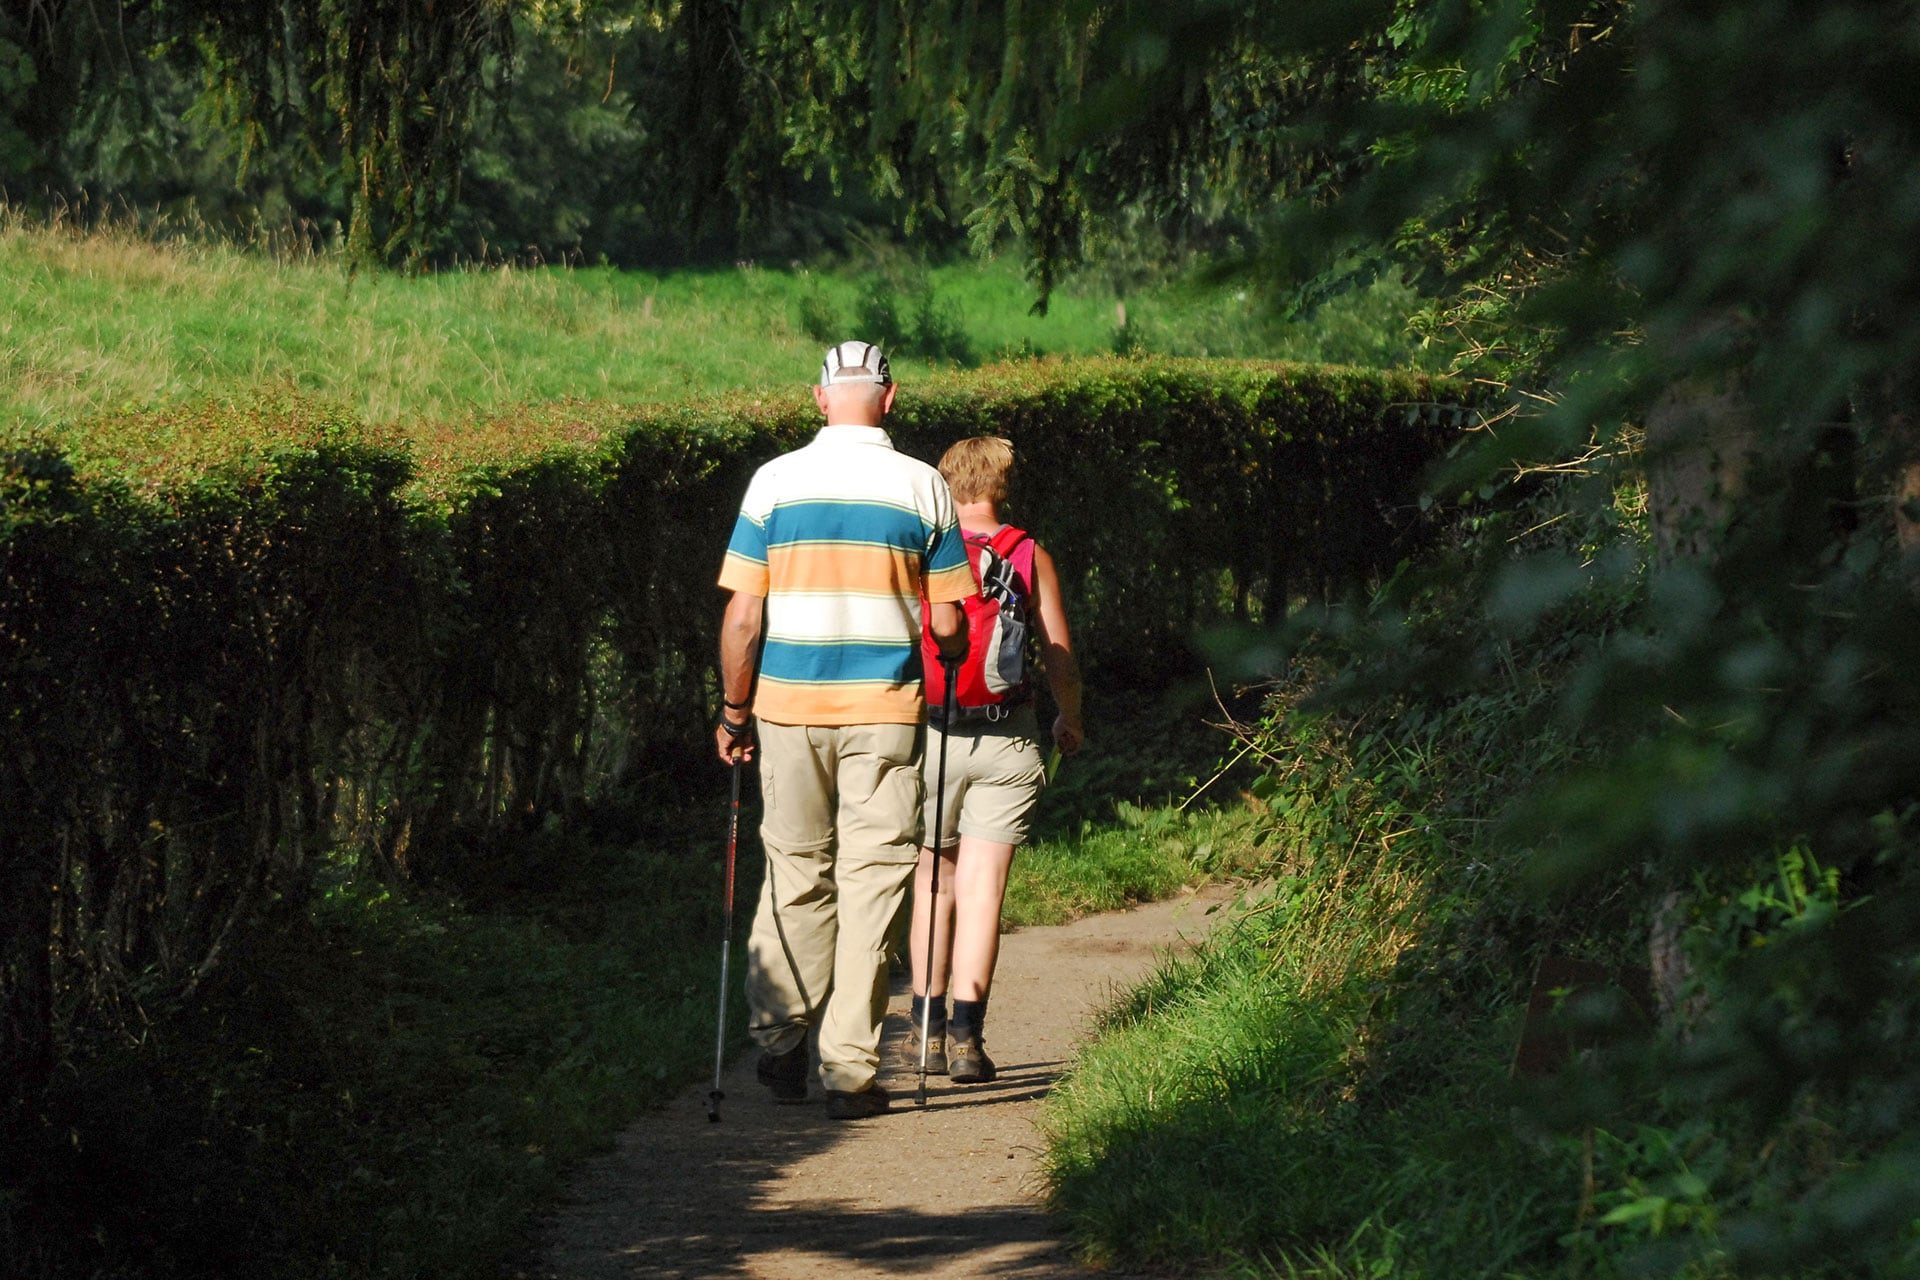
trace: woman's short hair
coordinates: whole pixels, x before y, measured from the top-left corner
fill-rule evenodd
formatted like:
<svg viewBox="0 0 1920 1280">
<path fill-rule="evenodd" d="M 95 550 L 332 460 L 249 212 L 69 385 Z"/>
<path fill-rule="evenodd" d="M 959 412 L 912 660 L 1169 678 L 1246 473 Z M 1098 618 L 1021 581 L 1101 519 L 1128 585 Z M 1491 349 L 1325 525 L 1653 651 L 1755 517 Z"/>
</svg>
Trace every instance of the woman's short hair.
<svg viewBox="0 0 1920 1280">
<path fill-rule="evenodd" d="M 1007 500 L 1015 468 L 1013 448 L 1006 439 L 995 436 L 976 436 L 958 441 L 947 450 L 939 461 L 938 468 L 958 503 L 989 501 L 999 505 Z"/>
</svg>

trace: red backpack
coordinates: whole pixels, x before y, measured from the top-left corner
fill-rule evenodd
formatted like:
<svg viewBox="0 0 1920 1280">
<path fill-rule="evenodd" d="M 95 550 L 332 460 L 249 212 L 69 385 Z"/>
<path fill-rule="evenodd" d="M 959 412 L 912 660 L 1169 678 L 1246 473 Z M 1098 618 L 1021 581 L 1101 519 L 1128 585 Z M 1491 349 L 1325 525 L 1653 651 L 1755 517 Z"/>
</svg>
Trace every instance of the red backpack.
<svg viewBox="0 0 1920 1280">
<path fill-rule="evenodd" d="M 1035 544 L 1026 531 L 1007 525 L 992 535 L 964 533 L 969 562 L 980 590 L 963 602 L 969 646 L 956 680 L 956 703 L 962 719 L 1000 719 L 1004 711 L 1030 700 L 1027 645 L 1031 627 L 1031 601 Z M 922 651 L 928 701 L 937 706 L 943 697 L 945 678 L 929 625 L 923 621 Z"/>
</svg>

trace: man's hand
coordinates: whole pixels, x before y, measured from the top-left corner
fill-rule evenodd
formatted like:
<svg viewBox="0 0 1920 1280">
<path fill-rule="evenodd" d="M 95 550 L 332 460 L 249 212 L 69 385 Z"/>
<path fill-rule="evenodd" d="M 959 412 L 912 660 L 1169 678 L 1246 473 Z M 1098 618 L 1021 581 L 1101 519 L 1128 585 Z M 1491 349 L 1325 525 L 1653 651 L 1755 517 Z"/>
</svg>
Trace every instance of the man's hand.
<svg viewBox="0 0 1920 1280">
<path fill-rule="evenodd" d="M 1084 729 L 1078 716 L 1070 717 L 1063 713 L 1056 718 L 1052 728 L 1052 734 L 1056 746 L 1064 755 L 1071 756 L 1078 753 L 1084 742 Z"/>
<path fill-rule="evenodd" d="M 943 602 L 929 606 L 929 629 L 935 641 L 942 661 L 955 666 L 966 658 L 969 648 L 965 613 L 960 604 Z"/>
<path fill-rule="evenodd" d="M 723 711 L 721 719 L 714 729 L 716 749 L 721 762 L 729 766 L 752 762 L 755 747 L 750 718 L 732 719 L 731 713 Z"/>
</svg>

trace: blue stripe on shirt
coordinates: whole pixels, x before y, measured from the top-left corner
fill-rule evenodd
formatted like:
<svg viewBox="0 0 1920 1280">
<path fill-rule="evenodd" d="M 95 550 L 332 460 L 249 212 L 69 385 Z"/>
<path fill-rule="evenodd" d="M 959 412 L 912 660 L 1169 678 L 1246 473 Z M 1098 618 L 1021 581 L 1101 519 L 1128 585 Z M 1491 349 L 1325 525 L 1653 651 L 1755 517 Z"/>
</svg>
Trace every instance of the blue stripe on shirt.
<svg viewBox="0 0 1920 1280">
<path fill-rule="evenodd" d="M 761 673 L 773 679 L 804 682 L 882 682 L 904 685 L 918 679 L 919 652 L 915 643 L 833 642 L 812 643 L 769 639 L 764 642 L 761 657 Z"/>
<path fill-rule="evenodd" d="M 764 537 L 767 547 L 810 542 L 862 543 L 924 554 L 934 532 L 930 525 L 915 512 L 882 504 L 839 501 L 805 501 L 780 504 L 768 515 Z"/>
<path fill-rule="evenodd" d="M 948 569 L 968 566 L 969 560 L 963 536 L 957 524 L 948 525 L 934 533 L 931 547 L 927 550 L 926 571 L 930 575 Z"/>
<path fill-rule="evenodd" d="M 728 545 L 728 553 L 745 559 L 764 564 L 768 562 L 768 544 L 765 530 L 749 518 L 744 512 L 737 517 Z"/>
</svg>

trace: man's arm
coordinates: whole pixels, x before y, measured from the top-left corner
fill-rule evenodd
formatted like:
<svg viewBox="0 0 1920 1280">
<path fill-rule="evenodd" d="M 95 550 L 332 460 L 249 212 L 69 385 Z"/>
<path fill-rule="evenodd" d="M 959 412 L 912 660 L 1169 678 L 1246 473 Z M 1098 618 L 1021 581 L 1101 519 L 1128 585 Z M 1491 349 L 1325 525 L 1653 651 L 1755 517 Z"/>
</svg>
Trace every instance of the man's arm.
<svg viewBox="0 0 1920 1280">
<path fill-rule="evenodd" d="M 944 661 L 952 665 L 966 658 L 968 646 L 964 608 L 960 603 L 977 592 L 950 491 L 944 480 L 935 478 L 928 517 L 932 530 L 923 561 L 923 596 L 926 603 L 928 628 Z"/>
<path fill-rule="evenodd" d="M 965 657 L 968 648 L 963 607 L 953 602 L 941 602 L 928 605 L 929 629 L 943 658 L 957 662 Z"/>
<path fill-rule="evenodd" d="M 732 594 L 721 621 L 719 653 L 723 701 L 720 724 L 715 729 L 716 748 L 722 762 L 730 765 L 750 761 L 753 754 L 751 734 L 743 732 L 730 732 L 727 725 L 743 731 L 752 721 L 749 707 L 764 616 L 765 597 L 737 589 Z"/>
<path fill-rule="evenodd" d="M 1085 738 L 1081 717 L 1082 683 L 1072 643 L 1054 561 L 1045 548 L 1035 544 L 1034 588 L 1045 672 L 1059 712 L 1053 727 L 1053 735 L 1059 750 L 1070 755 L 1078 751 Z"/>
</svg>

